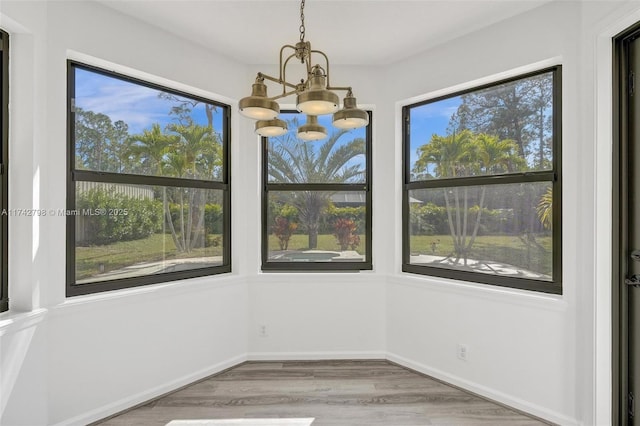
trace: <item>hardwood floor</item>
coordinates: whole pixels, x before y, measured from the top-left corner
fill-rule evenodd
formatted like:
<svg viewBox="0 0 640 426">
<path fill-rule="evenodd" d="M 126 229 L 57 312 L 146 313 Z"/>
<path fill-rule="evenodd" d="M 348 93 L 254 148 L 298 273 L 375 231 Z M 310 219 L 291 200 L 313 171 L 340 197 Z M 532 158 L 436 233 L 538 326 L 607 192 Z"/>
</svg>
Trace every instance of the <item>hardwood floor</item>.
<svg viewBox="0 0 640 426">
<path fill-rule="evenodd" d="M 100 423 L 102 425 L 163 425 L 177 419 L 284 418 L 315 418 L 312 426 L 380 425 L 399 426 L 446 425 L 450 426 L 489 425 L 529 426 L 547 424 L 384 360 L 359 361 L 320 361 L 248 362 Z"/>
</svg>

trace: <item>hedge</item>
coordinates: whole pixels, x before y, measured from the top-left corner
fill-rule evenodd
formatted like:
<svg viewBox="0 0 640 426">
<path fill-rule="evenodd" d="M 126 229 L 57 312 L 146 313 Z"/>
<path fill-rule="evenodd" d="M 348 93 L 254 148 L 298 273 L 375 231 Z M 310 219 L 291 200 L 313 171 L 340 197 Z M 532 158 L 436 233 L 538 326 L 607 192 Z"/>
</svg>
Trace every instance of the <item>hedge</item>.
<svg viewBox="0 0 640 426">
<path fill-rule="evenodd" d="M 145 238 L 161 230 L 163 221 L 163 210 L 161 201 L 149 199 L 131 197 L 114 191 L 101 188 L 96 188 L 76 195 L 76 208 L 79 213 L 78 219 L 79 226 L 83 227 L 81 234 L 85 237 L 78 244 L 95 245 L 104 245 L 120 241 L 127 241 Z"/>
</svg>

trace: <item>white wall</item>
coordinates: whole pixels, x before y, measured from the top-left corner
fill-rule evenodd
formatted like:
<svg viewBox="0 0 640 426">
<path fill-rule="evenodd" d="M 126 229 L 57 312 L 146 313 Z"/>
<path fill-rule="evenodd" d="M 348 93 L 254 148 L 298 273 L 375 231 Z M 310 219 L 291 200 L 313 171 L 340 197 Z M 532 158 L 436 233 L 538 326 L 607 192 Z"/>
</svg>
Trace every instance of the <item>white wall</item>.
<svg viewBox="0 0 640 426">
<path fill-rule="evenodd" d="M 34 267 L 41 264 L 44 255 L 38 251 L 35 223 L 28 218 L 19 217 L 12 220 L 9 231 L 9 238 L 12 242 L 9 257 L 9 279 L 12 284 L 9 292 L 11 311 L 0 315 L 0 424 L 17 425 L 35 425 L 46 424 L 48 419 L 47 330 L 45 318 L 46 310 L 42 309 L 42 285 Z M 23 3 L 13 5 L 11 17 L 5 14 L 5 2 L 0 7 L 0 26 L 11 35 L 10 68 L 10 138 L 18 143 L 10 143 L 9 154 L 18 167 L 9 166 L 9 181 L 22 183 L 9 192 L 9 205 L 28 207 L 36 204 L 37 196 L 32 186 L 36 178 L 37 163 L 41 157 L 42 145 L 35 143 L 46 131 L 46 116 L 44 102 L 40 101 L 46 98 L 45 78 L 46 72 L 46 12 L 44 8 Z"/>
<path fill-rule="evenodd" d="M 247 287 L 235 272 L 224 277 L 212 277 L 65 300 L 65 217 L 48 217 L 39 219 L 11 218 L 10 286 L 11 312 L 0 315 L 0 402 L 0 423 L 4 425 L 69 423 L 82 425 L 247 359 L 246 333 L 248 298 Z M 11 34 L 11 181 L 10 208 L 65 208 L 66 198 L 66 59 L 77 59 L 233 104 L 246 80 L 237 71 L 239 64 L 91 2 L 1 2 L 0 25 Z M 232 168 L 242 169 L 237 153 L 240 143 L 236 136 L 232 142 Z M 30 325 L 29 315 L 19 312 L 35 310 L 40 321 Z M 238 135 L 237 117 L 232 123 L 232 135 Z M 234 193 L 234 207 L 238 207 L 241 194 Z M 242 226 L 235 220 L 234 232 Z"/>
<path fill-rule="evenodd" d="M 243 211 L 250 219 L 244 222 L 247 238 L 242 262 L 245 267 L 242 271 L 250 286 L 249 323 L 248 334 L 249 356 L 253 359 L 350 358 L 380 358 L 384 356 L 385 322 L 384 298 L 385 288 L 385 275 L 381 265 L 385 263 L 388 249 L 384 239 L 375 237 L 373 241 L 373 255 L 374 271 L 363 271 L 358 273 L 292 273 L 260 272 L 260 234 L 261 188 L 259 140 L 253 133 L 253 121 L 243 120 L 245 124 L 241 156 L 247 163 L 255 166 L 242 172 L 246 178 L 238 190 L 251 196 L 245 197 Z M 374 164 L 385 158 L 380 154 L 392 143 L 377 138 L 377 125 L 384 120 L 378 118 L 379 82 L 380 71 L 356 66 L 331 66 L 331 83 L 338 86 L 352 85 L 359 104 L 373 110 L 373 131 L 372 152 Z M 374 165 L 373 188 L 374 196 L 373 231 L 374 235 L 386 228 L 389 222 L 381 220 L 385 210 L 382 194 L 382 168 Z M 241 96 L 246 96 L 249 86 L 258 71 L 277 76 L 278 71 L 273 66 L 251 65 L 247 67 L 249 77 Z M 296 109 L 288 97 L 280 108 Z M 258 329 L 263 325 L 267 327 L 267 337 L 259 336 Z"/>
<path fill-rule="evenodd" d="M 384 282 L 371 274 L 328 274 L 322 277 L 312 277 L 307 274 L 276 274 L 272 276 L 265 275 L 251 281 L 250 288 L 249 355 L 251 359 L 343 359 L 384 358 L 384 336 L 385 322 L 384 301 L 385 289 Z M 267 326 L 267 334 L 264 338 L 257 333 L 260 325 Z"/>
<path fill-rule="evenodd" d="M 396 124 L 403 105 L 524 72 L 559 64 L 563 67 L 562 131 L 563 157 L 563 296 L 550 296 L 430 278 L 416 278 L 399 272 L 398 266 L 387 288 L 387 348 L 391 357 L 409 364 L 420 370 L 561 424 L 593 424 L 594 388 L 590 373 L 593 369 L 593 312 L 594 281 L 592 271 L 584 266 L 596 263 L 593 234 L 594 181 L 592 175 L 594 144 L 588 136 L 593 118 L 580 115 L 595 111 L 592 99 L 584 94 L 593 92 L 594 81 L 586 74 L 582 61 L 583 52 L 592 50 L 595 44 L 584 36 L 583 27 L 593 23 L 581 21 L 583 4 L 579 2 L 555 2 L 438 47 L 389 67 L 387 80 L 394 82 L 387 89 L 387 102 L 396 104 Z M 457 343 L 469 344 L 470 359 L 465 362 L 456 358 Z M 610 1 L 599 10 L 609 12 L 620 5 Z M 400 164 L 400 147 L 396 144 L 395 163 Z M 400 217 L 400 196 L 397 195 L 396 219 Z M 401 186 L 401 175 L 395 173 L 396 188 Z M 400 253 L 400 237 L 396 237 L 396 253 Z M 400 235 L 399 220 L 395 219 L 396 235 Z M 395 130 L 396 140 L 401 139 L 398 125 Z"/>
<path fill-rule="evenodd" d="M 233 273 L 223 277 L 204 278 L 66 300 L 64 296 L 64 218 L 14 219 L 11 225 L 11 312 L 0 315 L 0 424 L 81 424 L 99 418 L 240 361 L 250 359 L 385 357 L 562 424 L 608 424 L 607 368 L 597 369 L 595 353 L 607 354 L 607 311 L 595 294 L 607 290 L 606 275 L 590 266 L 608 262 L 596 246 L 594 230 L 609 230 L 607 220 L 596 222 L 593 166 L 598 164 L 593 124 L 597 106 L 594 87 L 610 83 L 595 72 L 594 65 L 611 60 L 597 55 L 597 38 L 614 23 L 640 9 L 634 2 L 554 2 L 395 64 L 373 70 L 368 67 L 334 67 L 333 83 L 350 82 L 359 101 L 374 108 L 373 249 L 374 271 L 332 274 L 260 273 L 260 175 L 259 143 L 249 121 L 234 116 L 232 127 L 233 215 Z M 564 294 L 557 297 L 400 273 L 401 138 L 398 122 L 401 105 L 550 64 L 563 64 L 563 120 Z M 247 94 L 256 72 L 270 67 L 242 65 L 91 2 L 35 2 L 3 1 L 0 5 L 0 26 L 12 35 L 10 208 L 61 208 L 65 206 L 66 128 L 66 58 L 80 59 L 169 85 L 202 93 L 231 104 Z M 469 361 L 463 362 L 454 356 L 457 342 L 470 345 Z M 261 324 L 267 326 L 267 337 L 257 335 Z"/>
<path fill-rule="evenodd" d="M 53 308 L 49 315 L 49 349 L 47 370 L 49 375 L 49 423 L 54 424 L 72 419 L 71 423 L 78 424 L 104 417 L 106 413 L 116 412 L 244 361 L 246 350 L 245 334 L 247 296 L 245 286 L 236 279 L 201 279 L 181 287 L 174 285 L 105 300 L 93 300 Z"/>
</svg>

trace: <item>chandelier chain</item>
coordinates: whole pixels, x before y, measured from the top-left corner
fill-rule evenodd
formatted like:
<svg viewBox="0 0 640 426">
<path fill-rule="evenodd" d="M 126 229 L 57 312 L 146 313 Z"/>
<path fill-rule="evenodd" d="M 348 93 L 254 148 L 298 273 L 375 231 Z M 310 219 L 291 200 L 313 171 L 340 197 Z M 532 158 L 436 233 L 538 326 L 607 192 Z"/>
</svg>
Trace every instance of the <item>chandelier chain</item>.
<svg viewBox="0 0 640 426">
<path fill-rule="evenodd" d="M 305 29 L 304 18 L 305 20 L 304 12 L 305 0 L 301 0 L 300 13 L 301 24 L 299 30 L 300 28 L 300 42 L 304 42 L 306 27 Z"/>
</svg>

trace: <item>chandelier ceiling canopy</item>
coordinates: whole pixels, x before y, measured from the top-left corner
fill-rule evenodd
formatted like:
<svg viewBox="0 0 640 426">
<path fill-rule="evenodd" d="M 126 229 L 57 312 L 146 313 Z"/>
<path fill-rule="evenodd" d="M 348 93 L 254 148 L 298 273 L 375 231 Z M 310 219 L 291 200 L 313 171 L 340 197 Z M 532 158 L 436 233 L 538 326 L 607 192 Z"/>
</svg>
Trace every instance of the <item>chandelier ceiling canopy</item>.
<svg viewBox="0 0 640 426">
<path fill-rule="evenodd" d="M 306 0 L 302 0 L 300 8 L 300 41 L 293 45 L 285 45 L 281 47 L 279 61 L 279 77 L 275 77 L 259 72 L 253 85 L 251 95 L 240 100 L 239 107 L 241 114 L 257 121 L 255 125 L 255 132 L 261 136 L 277 136 L 287 133 L 287 123 L 277 118 L 280 112 L 279 104 L 275 100 L 296 94 L 296 108 L 307 115 L 307 123 L 298 129 L 298 137 L 305 140 L 320 140 L 327 136 L 327 129 L 318 123 L 317 117 L 320 115 L 333 114 L 333 126 L 344 129 L 353 129 L 366 126 L 369 122 L 369 116 L 366 111 L 359 109 L 351 87 L 343 87 L 331 86 L 329 62 L 328 56 L 322 51 L 312 49 L 310 42 L 305 41 L 304 8 Z M 295 57 L 304 67 L 306 78 L 297 83 L 288 82 L 286 78 L 287 67 Z M 281 86 L 282 92 L 278 95 L 268 98 L 266 80 Z M 340 99 L 333 91 L 346 91 L 342 109 L 340 109 Z M 312 65 L 318 55 L 324 67 L 319 64 Z"/>
</svg>

